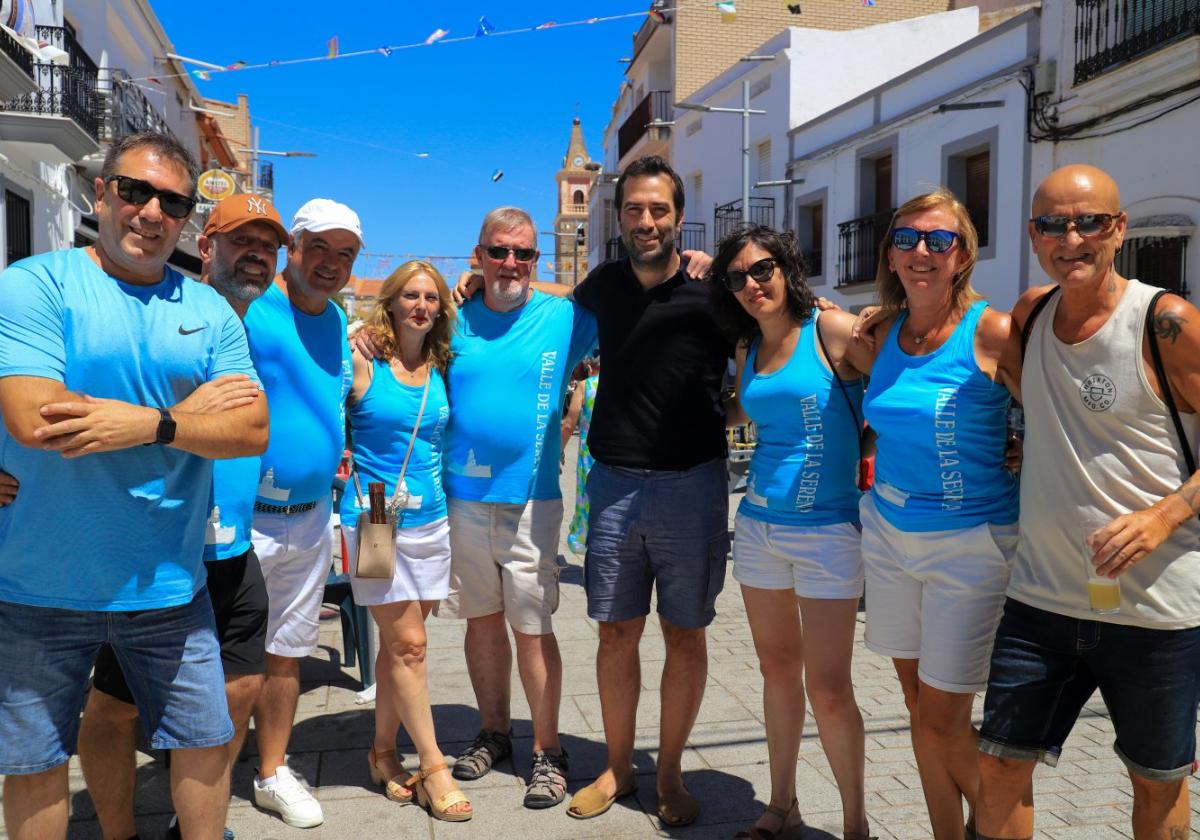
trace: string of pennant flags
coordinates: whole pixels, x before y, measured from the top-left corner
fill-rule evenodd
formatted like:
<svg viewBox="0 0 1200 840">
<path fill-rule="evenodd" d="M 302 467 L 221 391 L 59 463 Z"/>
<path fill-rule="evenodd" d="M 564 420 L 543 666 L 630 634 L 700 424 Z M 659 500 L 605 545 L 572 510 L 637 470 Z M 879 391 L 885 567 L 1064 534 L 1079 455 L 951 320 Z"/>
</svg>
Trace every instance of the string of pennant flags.
<svg viewBox="0 0 1200 840">
<path fill-rule="evenodd" d="M 323 55 L 289 59 L 278 59 L 255 63 L 239 60 L 224 65 L 195 59 L 179 57 L 181 61 L 197 67 L 185 73 L 141 77 L 125 80 L 131 82 L 145 81 L 158 82 L 164 78 L 175 78 L 189 75 L 200 80 L 210 80 L 213 74 L 287 66 L 373 55 L 391 56 L 394 52 L 457 43 L 469 42 L 484 38 L 506 36 L 595 24 L 648 16 L 659 22 L 666 22 L 668 13 L 675 11 L 674 7 L 657 6 L 648 10 L 609 15 L 597 16 L 562 22 L 546 21 L 536 25 L 500 30 L 485 16 L 481 16 L 473 34 L 452 37 L 449 29 L 438 27 L 421 41 L 345 52 L 340 51 L 339 37 L 335 35 L 326 42 L 326 49 Z M 719 0 L 711 5 L 725 24 L 735 22 L 737 14 L 736 0 Z M 802 10 L 801 3 L 783 2 L 789 12 L 798 15 Z M 862 7 L 874 7 L 877 0 L 860 0 Z"/>
</svg>

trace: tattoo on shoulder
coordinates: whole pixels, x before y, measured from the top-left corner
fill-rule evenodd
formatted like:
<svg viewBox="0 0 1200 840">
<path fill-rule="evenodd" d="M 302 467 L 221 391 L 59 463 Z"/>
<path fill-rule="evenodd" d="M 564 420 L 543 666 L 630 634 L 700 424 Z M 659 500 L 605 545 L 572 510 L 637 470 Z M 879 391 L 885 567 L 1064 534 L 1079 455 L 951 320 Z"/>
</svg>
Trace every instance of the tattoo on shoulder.
<svg viewBox="0 0 1200 840">
<path fill-rule="evenodd" d="M 1153 320 L 1155 334 L 1160 339 L 1174 343 L 1181 333 L 1183 326 L 1188 321 L 1177 314 L 1169 311 L 1156 314 Z"/>
</svg>

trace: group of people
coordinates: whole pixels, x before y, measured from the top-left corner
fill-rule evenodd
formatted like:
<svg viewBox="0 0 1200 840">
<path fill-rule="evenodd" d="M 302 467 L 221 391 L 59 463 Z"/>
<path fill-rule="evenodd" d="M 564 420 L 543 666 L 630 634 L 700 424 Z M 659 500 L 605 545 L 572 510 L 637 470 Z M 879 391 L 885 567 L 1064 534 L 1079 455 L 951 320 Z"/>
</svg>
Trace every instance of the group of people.
<svg viewBox="0 0 1200 840">
<path fill-rule="evenodd" d="M 482 279 L 450 286 L 431 263 L 411 260 L 391 273 L 353 341 L 335 297 L 346 284 L 364 237 L 357 213 L 324 197 L 301 206 L 288 229 L 264 197 L 236 194 L 212 210 L 200 239 L 201 285 L 166 265 L 194 204 L 196 162 L 171 137 L 140 133 L 113 144 L 94 188 L 100 235 L 94 245 L 21 260 L 0 274 L 0 629 L 9 645 L 0 665 L 0 754 L 6 831 L 16 839 L 66 836 L 68 757 L 77 750 L 105 837 L 133 838 L 134 749 L 138 720 L 154 748 L 172 750 L 171 787 L 182 837 L 221 837 L 233 765 L 253 715 L 260 758 L 253 801 L 297 828 L 322 824 L 322 807 L 286 762 L 299 691 L 299 661 L 315 649 L 334 536 L 330 484 L 347 445 L 353 470 L 338 511 L 349 557 L 363 558 L 378 513 L 389 527 L 390 574 L 352 575 L 353 595 L 380 627 L 374 737 L 365 761 L 387 797 L 457 822 L 474 814 L 459 781 L 478 779 L 512 751 L 510 688 L 514 654 L 534 734 L 524 806 L 548 809 L 567 799 L 568 758 L 557 731 L 563 668 L 552 622 L 558 603 L 562 415 L 572 371 L 599 346 L 605 375 L 580 382 L 572 402 L 587 418 L 586 529 L 579 527 L 588 615 L 600 625 L 596 664 L 607 751 L 603 772 L 569 798 L 568 816 L 592 819 L 635 790 L 633 747 L 641 682 L 638 647 L 654 595 L 666 648 L 655 782 L 658 818 L 669 828 L 693 823 L 699 810 L 680 768 L 707 679 L 706 639 L 730 554 L 725 425 L 754 420 L 758 439 L 731 551 L 763 676 L 771 796 L 762 816 L 739 837 L 798 838 L 802 824 L 795 772 L 807 698 L 842 799 L 845 838 L 867 839 L 863 725 L 850 676 L 856 614 L 866 581 L 866 645 L 893 660 L 911 718 L 913 746 L 935 837 L 1023 838 L 1033 836 L 1033 763 L 1054 763 L 1085 700 L 1100 687 L 1133 785 L 1135 837 L 1186 837 L 1200 685 L 1200 484 L 1183 453 L 1200 431 L 1200 321 L 1189 303 L 1118 275 L 1112 262 L 1126 229 L 1116 185 L 1100 170 L 1075 165 L 1052 172 L 1034 196 L 1029 238 L 1052 284 L 1023 294 L 1011 315 L 995 312 L 970 286 L 978 239 L 964 206 L 944 189 L 914 198 L 895 211 L 877 269 L 881 313 L 867 322 L 816 304 L 793 236 L 763 227 L 742 228 L 719 243 L 715 258 L 677 251 L 685 197 L 680 177 L 657 156 L 632 162 L 615 185 L 620 227 L 629 258 L 601 265 L 575 288 L 531 282 L 537 232 L 525 210 L 502 206 L 484 217 L 475 251 Z M 479 736 L 449 765 L 437 742 L 427 680 L 425 623 L 430 613 L 466 620 L 465 657 L 481 720 Z M 1028 428 L 1019 480 L 1006 460 L 1010 398 L 1023 401 Z M 1088 603 L 1088 572 L 1120 585 L 1119 611 L 1097 614 Z M 865 422 L 877 433 L 877 481 L 867 496 L 858 490 Z M 395 752 L 401 725 L 414 744 L 419 766 L 405 770 Z M 971 727 L 972 696 L 987 689 L 982 730 Z M 721 383 L 730 357 L 738 364 L 733 397 Z"/>
</svg>

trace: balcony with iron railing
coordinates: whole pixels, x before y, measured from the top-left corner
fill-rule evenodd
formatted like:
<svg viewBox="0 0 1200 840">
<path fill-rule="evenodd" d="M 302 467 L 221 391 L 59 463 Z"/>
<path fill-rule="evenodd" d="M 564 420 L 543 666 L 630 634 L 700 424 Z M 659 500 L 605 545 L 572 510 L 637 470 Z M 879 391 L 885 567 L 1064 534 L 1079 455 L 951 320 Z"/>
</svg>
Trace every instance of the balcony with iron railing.
<svg viewBox="0 0 1200 840">
<path fill-rule="evenodd" d="M 257 192 L 272 192 L 274 188 L 273 173 L 273 163 L 269 161 L 259 161 L 256 189 Z"/>
<path fill-rule="evenodd" d="M 622 159 L 650 132 L 655 132 L 654 137 L 664 137 L 669 128 L 665 127 L 652 126 L 651 123 L 666 122 L 671 120 L 672 92 L 668 90 L 652 90 L 644 97 L 618 129 L 618 157 Z"/>
<path fill-rule="evenodd" d="M 801 254 L 805 273 L 808 278 L 821 276 L 823 272 L 822 255 L 822 248 L 813 248 L 811 249 L 803 250 Z"/>
<path fill-rule="evenodd" d="M 774 227 L 775 202 L 772 197 L 750 196 L 748 218 L 743 220 L 741 199 L 714 207 L 714 248 L 726 236 L 742 225 L 745 221 L 751 224 L 764 225 L 768 227 Z"/>
<path fill-rule="evenodd" d="M 1075 26 L 1074 30 L 1075 50 L 1074 84 L 1080 84 L 1096 77 L 1114 67 L 1159 49 L 1178 39 L 1200 34 L 1200 0 L 1076 0 Z"/>
<path fill-rule="evenodd" d="M 616 236 L 608 239 L 605 245 L 605 261 L 619 260 L 624 258 L 629 254 L 621 237 Z"/>
<path fill-rule="evenodd" d="M 882 240 L 888 229 L 893 210 L 849 220 L 839 224 L 839 269 L 836 287 L 843 287 L 874 282 L 876 275 Z"/>
<path fill-rule="evenodd" d="M 0 28 L 0 97 L 7 98 L 14 97 L 29 93 L 36 89 L 33 76 L 33 55 L 7 31 Z"/>
<path fill-rule="evenodd" d="M 100 128 L 100 140 L 107 142 L 114 142 L 130 134 L 151 131 L 175 137 L 162 111 L 149 100 L 141 88 L 129 80 L 128 74 L 121 69 L 107 68 L 100 74 L 98 88 L 102 106 L 102 118 Z"/>
<path fill-rule="evenodd" d="M 74 161 L 99 149 L 101 114 L 101 99 L 97 89 L 98 71 L 96 65 L 69 32 L 62 27 L 36 26 L 36 38 L 67 52 L 67 64 L 33 62 L 33 75 L 37 90 L 0 103 L 0 135 L 6 139 L 45 144 L 57 148 L 64 159 Z"/>
<path fill-rule="evenodd" d="M 679 246 L 681 251 L 693 250 L 698 251 L 707 251 L 706 224 L 697 222 L 684 222 L 681 227 Z"/>
</svg>

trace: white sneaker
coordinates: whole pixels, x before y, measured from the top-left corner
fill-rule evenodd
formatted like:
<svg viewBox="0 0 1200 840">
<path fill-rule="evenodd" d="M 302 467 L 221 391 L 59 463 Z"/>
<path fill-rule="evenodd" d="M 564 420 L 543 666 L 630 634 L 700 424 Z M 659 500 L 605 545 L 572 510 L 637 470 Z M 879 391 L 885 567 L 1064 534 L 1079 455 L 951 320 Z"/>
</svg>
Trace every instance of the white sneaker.
<svg viewBox="0 0 1200 840">
<path fill-rule="evenodd" d="M 275 772 L 275 782 L 264 786 L 257 776 L 254 780 L 254 802 L 260 808 L 278 813 L 287 825 L 302 828 L 314 827 L 322 824 L 324 819 L 321 807 L 310 791 L 306 788 L 287 766 L 279 766 Z"/>
</svg>

